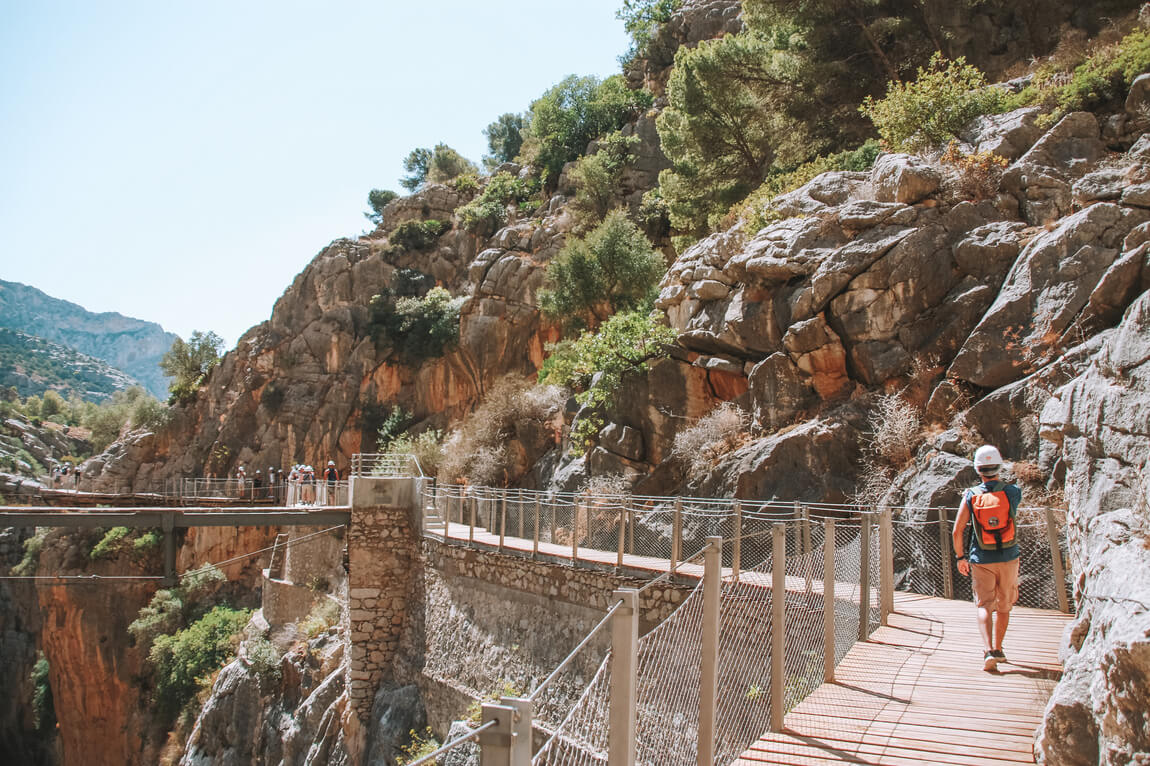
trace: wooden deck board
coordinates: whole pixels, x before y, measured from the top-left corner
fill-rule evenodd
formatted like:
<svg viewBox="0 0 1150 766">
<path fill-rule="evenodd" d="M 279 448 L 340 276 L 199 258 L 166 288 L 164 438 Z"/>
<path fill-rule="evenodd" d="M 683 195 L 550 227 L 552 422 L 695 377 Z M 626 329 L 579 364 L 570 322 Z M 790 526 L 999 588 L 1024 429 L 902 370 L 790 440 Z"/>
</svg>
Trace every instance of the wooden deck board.
<svg viewBox="0 0 1150 766">
<path fill-rule="evenodd" d="M 1032 739 L 1060 671 L 1058 649 L 1061 633 L 1072 617 L 1055 612 L 1023 608 L 1014 609 L 1004 648 L 1010 660 L 995 673 L 981 671 L 982 650 L 972 604 L 896 592 L 896 613 L 891 615 L 890 624 L 875 631 L 870 641 L 855 644 L 836 669 L 835 681 L 821 686 L 785 717 L 784 732 L 767 732 L 734 763 L 743 766 L 767 764 L 800 764 L 812 766 L 849 763 L 906 766 L 954 764 L 958 766 L 1033 763 Z"/>
<path fill-rule="evenodd" d="M 785 717 L 784 732 L 767 732 L 734 762 L 739 766 L 782 764 L 821 766 L 832 764 L 998 766 L 1033 763 L 1033 736 L 1062 669 L 1058 657 L 1061 634 L 1072 617 L 1055 611 L 1015 608 L 1004 647 L 1009 659 L 996 674 L 982 671 L 982 650 L 972 603 L 896 591 L 894 614 L 865 642 L 856 643 L 836 668 L 835 682 L 823 684 Z M 625 554 L 622 566 L 635 572 L 666 573 L 668 559 Z M 577 559 L 615 567 L 618 553 L 579 547 Z M 786 578 L 787 591 L 822 593 L 822 581 L 790 575 Z M 556 559 L 571 559 L 571 546 L 539 542 L 538 553 Z M 521 554 L 533 551 L 533 541 L 506 535 L 502 548 Z M 858 602 L 858 583 L 836 583 L 836 598 Z M 489 548 L 499 547 L 499 536 L 476 527 L 474 542 Z M 748 584 L 771 588 L 770 574 L 745 572 L 741 579 Z M 679 564 L 676 573 L 688 578 L 702 578 L 702 563 Z M 467 542 L 468 525 L 448 524 L 448 537 L 455 542 Z"/>
</svg>

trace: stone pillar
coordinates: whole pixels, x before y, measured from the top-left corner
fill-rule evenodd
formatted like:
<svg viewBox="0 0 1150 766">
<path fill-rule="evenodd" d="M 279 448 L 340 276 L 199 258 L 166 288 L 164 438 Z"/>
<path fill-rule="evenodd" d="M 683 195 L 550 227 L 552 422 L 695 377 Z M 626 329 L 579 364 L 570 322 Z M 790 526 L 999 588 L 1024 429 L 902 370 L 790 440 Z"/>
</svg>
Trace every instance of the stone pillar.
<svg viewBox="0 0 1150 766">
<path fill-rule="evenodd" d="M 347 686 L 351 711 L 360 740 L 367 727 L 374 695 L 388 675 L 405 626 L 419 568 L 419 536 L 418 511 L 408 479 L 354 477 L 348 543 L 348 649 L 350 657 Z M 357 763 L 363 753 L 355 753 Z"/>
</svg>

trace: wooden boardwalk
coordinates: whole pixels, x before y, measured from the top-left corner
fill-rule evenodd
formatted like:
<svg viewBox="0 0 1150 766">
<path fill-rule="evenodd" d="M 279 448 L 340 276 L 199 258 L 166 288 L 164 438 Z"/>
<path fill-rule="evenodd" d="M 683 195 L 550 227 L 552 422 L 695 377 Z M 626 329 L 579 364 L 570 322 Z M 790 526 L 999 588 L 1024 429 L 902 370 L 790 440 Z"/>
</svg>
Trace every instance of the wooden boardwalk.
<svg viewBox="0 0 1150 766">
<path fill-rule="evenodd" d="M 1072 617 L 1059 612 L 1015 607 L 1004 646 L 1009 661 L 992 674 L 981 670 L 982 651 L 972 603 L 897 592 L 889 626 L 877 629 L 867 642 L 856 643 L 837 668 L 835 682 L 822 685 L 786 716 L 784 733 L 766 733 L 734 763 L 743 766 L 767 764 L 878 764 L 896 766 L 927 764 L 972 766 L 1034 763 L 1032 742 L 1046 704 L 1062 671 L 1057 655 L 1062 632 Z"/>
</svg>

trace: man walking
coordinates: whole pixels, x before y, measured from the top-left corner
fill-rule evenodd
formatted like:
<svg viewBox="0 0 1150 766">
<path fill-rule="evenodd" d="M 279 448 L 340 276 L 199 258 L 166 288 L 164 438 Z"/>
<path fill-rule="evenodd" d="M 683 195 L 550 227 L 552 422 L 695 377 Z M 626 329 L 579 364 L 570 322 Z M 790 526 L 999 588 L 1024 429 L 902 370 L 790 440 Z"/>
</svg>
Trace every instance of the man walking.
<svg viewBox="0 0 1150 766">
<path fill-rule="evenodd" d="M 1020 554 L 1016 531 L 1016 519 L 1022 492 L 1017 486 L 1000 481 L 998 477 L 1003 461 L 997 447 L 986 445 L 976 450 L 973 462 L 981 480 L 979 485 L 967 490 L 959 507 L 952 534 L 958 569 L 963 576 L 971 575 L 979 630 L 984 646 L 984 671 L 994 671 L 999 663 L 1007 661 L 1002 646 L 1009 622 L 1010 611 L 1017 600 Z M 964 534 L 969 521 L 972 527 L 968 545 L 964 545 Z"/>
</svg>

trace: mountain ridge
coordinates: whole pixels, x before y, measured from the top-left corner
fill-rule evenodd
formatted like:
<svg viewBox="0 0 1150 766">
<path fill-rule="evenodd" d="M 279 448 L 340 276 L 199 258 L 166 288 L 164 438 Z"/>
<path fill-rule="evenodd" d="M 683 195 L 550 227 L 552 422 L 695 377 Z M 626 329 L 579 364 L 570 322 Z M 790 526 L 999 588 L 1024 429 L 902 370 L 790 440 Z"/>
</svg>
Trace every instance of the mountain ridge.
<svg viewBox="0 0 1150 766">
<path fill-rule="evenodd" d="M 138 381 L 154 395 L 160 398 L 167 397 L 167 379 L 158 366 L 159 360 L 177 338 L 175 334 L 166 331 L 157 323 L 126 316 L 116 312 L 92 312 L 75 303 L 54 297 L 37 288 L 20 283 L 0 280 L 0 327 L 5 327 L 70 347 L 82 354 L 102 360 Z"/>
</svg>

